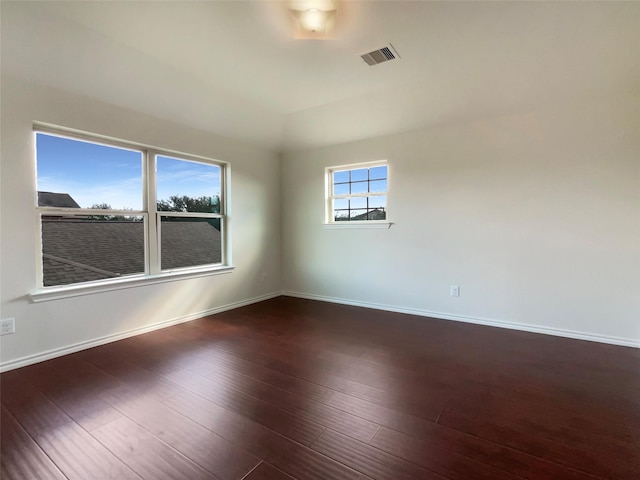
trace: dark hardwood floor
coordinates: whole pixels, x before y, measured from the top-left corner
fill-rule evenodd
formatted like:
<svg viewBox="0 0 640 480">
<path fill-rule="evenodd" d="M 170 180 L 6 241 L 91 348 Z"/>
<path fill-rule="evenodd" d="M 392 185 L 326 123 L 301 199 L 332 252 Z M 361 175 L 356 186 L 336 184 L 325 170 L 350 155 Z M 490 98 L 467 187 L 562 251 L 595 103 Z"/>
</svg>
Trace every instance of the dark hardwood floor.
<svg viewBox="0 0 640 480">
<path fill-rule="evenodd" d="M 1 479 L 220 479 L 224 480 L 407 479 L 640 479 L 640 350 L 283 297 L 124 340 L 1 374 Z"/>
</svg>

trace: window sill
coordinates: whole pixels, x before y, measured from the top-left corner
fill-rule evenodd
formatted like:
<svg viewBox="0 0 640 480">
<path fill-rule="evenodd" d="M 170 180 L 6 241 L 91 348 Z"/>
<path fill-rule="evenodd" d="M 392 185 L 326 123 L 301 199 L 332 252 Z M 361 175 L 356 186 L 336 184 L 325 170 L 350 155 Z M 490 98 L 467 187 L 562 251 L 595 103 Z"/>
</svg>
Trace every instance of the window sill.
<svg viewBox="0 0 640 480">
<path fill-rule="evenodd" d="M 224 266 L 220 267 L 201 269 L 192 269 L 180 271 L 165 272 L 160 274 L 145 276 L 133 276 L 129 277 L 84 284 L 79 284 L 67 286 L 45 287 L 34 292 L 29 295 L 30 300 L 34 303 L 69 298 L 79 296 L 137 287 L 194 278 L 230 273 L 236 268 L 232 266 Z"/>
<path fill-rule="evenodd" d="M 368 221 L 364 222 L 343 222 L 327 223 L 323 224 L 324 228 L 329 229 L 389 229 L 393 223 L 388 222 Z"/>
</svg>

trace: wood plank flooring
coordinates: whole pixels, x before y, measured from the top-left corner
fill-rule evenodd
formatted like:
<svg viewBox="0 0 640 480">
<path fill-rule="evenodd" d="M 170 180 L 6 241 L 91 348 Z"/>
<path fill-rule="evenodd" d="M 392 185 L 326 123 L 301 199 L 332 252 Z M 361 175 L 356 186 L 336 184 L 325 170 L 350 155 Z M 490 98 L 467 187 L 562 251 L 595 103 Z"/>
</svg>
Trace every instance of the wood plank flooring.
<svg viewBox="0 0 640 480">
<path fill-rule="evenodd" d="M 286 480 L 521 479 L 640 479 L 640 350 L 284 297 L 267 301 L 1 374 L 0 378 L 1 420 L 1 479 L 152 479 Z"/>
</svg>

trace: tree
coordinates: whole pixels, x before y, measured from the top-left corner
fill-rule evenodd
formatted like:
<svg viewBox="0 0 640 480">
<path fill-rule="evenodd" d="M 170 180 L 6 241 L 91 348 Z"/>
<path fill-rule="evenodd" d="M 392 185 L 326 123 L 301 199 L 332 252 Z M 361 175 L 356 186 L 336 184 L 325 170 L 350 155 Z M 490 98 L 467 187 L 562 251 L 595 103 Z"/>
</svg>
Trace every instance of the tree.
<svg viewBox="0 0 640 480">
<path fill-rule="evenodd" d="M 167 199 L 157 200 L 157 211 L 162 212 L 185 212 L 208 213 L 220 213 L 220 197 L 216 195 L 209 197 L 206 196 L 196 197 L 173 195 Z M 138 217 L 133 216 L 113 215 L 99 215 L 91 214 L 86 217 L 90 220 L 113 221 L 135 221 Z M 94 204 L 89 208 L 103 210 L 112 210 L 112 206 L 107 203 Z M 220 220 L 217 218 L 212 218 L 207 220 L 211 225 L 220 231 Z M 167 217 L 166 221 L 179 221 L 175 217 Z M 187 221 L 182 217 L 180 221 Z M 193 219 L 189 221 L 198 221 L 198 219 Z"/>
<path fill-rule="evenodd" d="M 97 215 L 93 214 L 86 217 L 90 220 L 113 221 L 136 221 L 139 217 L 134 216 L 114 215 Z M 112 210 L 112 205 L 105 203 L 101 203 L 97 204 L 93 204 L 90 208 L 93 209 L 108 210 Z M 127 208 L 123 208 L 123 210 L 132 210 Z"/>
<path fill-rule="evenodd" d="M 167 200 L 157 200 L 157 210 L 160 212 L 187 212 L 210 213 L 220 213 L 220 197 L 216 195 L 209 197 L 206 196 L 196 197 L 173 195 Z M 195 218 L 173 217 L 167 216 L 162 220 L 171 222 L 184 221 L 201 221 L 201 218 Z M 220 231 L 221 227 L 220 218 L 207 218 L 206 220 L 211 226 Z"/>
<path fill-rule="evenodd" d="M 106 203 L 102 203 L 98 204 L 94 204 L 89 208 L 94 209 L 103 209 L 110 210 L 112 209 L 111 205 L 110 205 Z"/>
<path fill-rule="evenodd" d="M 167 200 L 159 200 L 157 203 L 157 211 L 180 212 L 220 213 L 220 201 L 219 196 L 206 197 L 208 196 L 195 197 L 173 195 Z"/>
</svg>

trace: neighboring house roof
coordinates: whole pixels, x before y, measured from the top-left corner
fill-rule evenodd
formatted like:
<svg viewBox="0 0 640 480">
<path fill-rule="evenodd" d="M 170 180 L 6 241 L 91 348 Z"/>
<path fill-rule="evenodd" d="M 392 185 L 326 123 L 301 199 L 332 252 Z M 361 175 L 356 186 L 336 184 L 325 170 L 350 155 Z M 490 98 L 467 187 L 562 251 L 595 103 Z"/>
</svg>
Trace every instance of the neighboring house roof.
<svg viewBox="0 0 640 480">
<path fill-rule="evenodd" d="M 386 213 L 384 209 L 376 208 L 360 215 L 354 217 L 352 220 L 386 220 Z"/>
<path fill-rule="evenodd" d="M 221 233 L 209 223 L 201 221 L 195 222 L 180 221 L 182 222 L 162 222 L 161 233 L 161 266 L 162 270 L 209 264 L 222 262 L 221 249 Z"/>
<path fill-rule="evenodd" d="M 118 275 L 114 274 L 100 273 L 97 269 L 93 269 L 89 266 L 57 257 L 47 254 L 43 254 L 43 269 L 44 285 L 49 286 L 62 285 L 85 282 L 117 277 Z"/>
<path fill-rule="evenodd" d="M 38 191 L 38 206 L 52 207 L 67 208 L 80 208 L 79 204 L 68 194 L 64 193 L 44 192 Z"/>
<path fill-rule="evenodd" d="M 61 285 L 84 282 L 135 274 L 144 273 L 144 222 L 126 221 L 85 221 L 74 219 L 42 219 L 43 259 L 44 286 Z M 163 222 L 161 228 L 162 270 L 221 262 L 221 236 L 219 231 L 207 222 L 197 221 L 178 221 L 174 222 Z"/>
<path fill-rule="evenodd" d="M 349 219 L 348 217 L 339 217 L 334 220 L 338 221 L 351 221 L 374 220 L 386 220 L 386 211 L 382 208 L 376 208 L 362 214 L 353 217 Z"/>
</svg>

